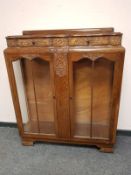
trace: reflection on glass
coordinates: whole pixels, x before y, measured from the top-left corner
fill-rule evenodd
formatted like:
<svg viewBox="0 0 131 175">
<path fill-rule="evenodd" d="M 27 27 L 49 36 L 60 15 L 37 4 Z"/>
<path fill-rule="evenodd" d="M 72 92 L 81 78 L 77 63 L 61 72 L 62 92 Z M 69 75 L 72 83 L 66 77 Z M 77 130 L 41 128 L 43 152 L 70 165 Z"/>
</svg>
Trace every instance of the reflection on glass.
<svg viewBox="0 0 131 175">
<path fill-rule="evenodd" d="M 74 91 L 73 98 L 73 112 L 74 128 L 73 135 L 76 137 L 89 137 L 90 135 L 91 109 L 91 64 L 92 62 L 90 60 L 86 59 L 82 59 L 77 62 L 73 63 L 73 93 Z"/>
<path fill-rule="evenodd" d="M 110 120 L 111 114 L 111 100 L 113 83 L 113 79 L 114 63 L 110 61 L 103 58 L 101 58 L 95 61 L 95 62 L 93 74 L 93 103 L 92 122 L 92 137 L 94 138 L 109 139 Z"/>
<path fill-rule="evenodd" d="M 72 131 L 72 135 L 75 137 L 82 137 L 80 138 L 90 137 L 96 139 L 109 139 L 110 127 L 110 122 L 112 103 L 111 99 L 112 99 L 113 76 L 114 72 L 114 63 L 104 58 L 99 58 L 93 62 L 87 58 L 83 59 L 73 63 L 73 107 L 72 126 L 73 130 Z"/>
</svg>

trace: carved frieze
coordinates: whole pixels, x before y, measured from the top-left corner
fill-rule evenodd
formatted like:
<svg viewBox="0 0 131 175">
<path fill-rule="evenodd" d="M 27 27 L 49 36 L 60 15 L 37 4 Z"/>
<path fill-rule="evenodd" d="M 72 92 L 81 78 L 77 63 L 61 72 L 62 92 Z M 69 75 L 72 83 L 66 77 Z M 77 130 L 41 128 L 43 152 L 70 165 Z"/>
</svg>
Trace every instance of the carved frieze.
<svg viewBox="0 0 131 175">
<path fill-rule="evenodd" d="M 51 44 L 51 39 L 47 38 L 49 39 L 42 38 L 44 39 L 36 39 L 32 41 L 32 44 L 35 46 L 50 46 Z"/>
<path fill-rule="evenodd" d="M 53 39 L 53 46 L 57 47 L 66 46 L 67 46 L 68 43 L 66 38 L 57 38 Z"/>
<path fill-rule="evenodd" d="M 69 46 L 95 46 L 100 45 L 98 46 L 103 45 L 101 46 L 106 45 L 120 45 L 121 43 L 121 37 L 119 36 L 95 36 L 91 37 L 90 36 L 86 37 L 77 37 L 69 38 Z"/>
<path fill-rule="evenodd" d="M 116 45 L 120 45 L 121 43 L 121 37 L 117 36 L 113 36 L 111 37 L 110 38 L 110 44 L 114 46 Z"/>
<path fill-rule="evenodd" d="M 121 36 L 92 36 L 94 37 L 89 36 L 83 37 L 77 37 L 61 38 L 49 38 L 31 39 L 8 39 L 7 42 L 9 47 L 26 47 L 37 46 L 44 47 L 49 46 L 60 47 L 64 47 L 69 45 L 70 46 L 97 46 L 110 45 L 114 46 L 116 45 L 120 45 L 121 43 Z"/>
<path fill-rule="evenodd" d="M 97 37 L 91 37 L 90 44 L 91 46 L 102 45 L 108 45 L 109 43 L 109 36 L 103 36 L 105 37 L 99 36 Z"/>
<path fill-rule="evenodd" d="M 89 39 L 86 37 L 72 37 L 74 38 L 69 38 L 69 45 L 72 46 L 79 46 L 77 45 L 84 46 L 89 45 Z"/>
<path fill-rule="evenodd" d="M 51 40 L 50 39 L 46 39 L 42 38 L 43 39 L 9 39 L 8 42 L 8 46 L 11 47 L 26 47 L 37 46 L 41 46 L 39 47 L 44 46 L 50 46 L 51 44 Z"/>
</svg>

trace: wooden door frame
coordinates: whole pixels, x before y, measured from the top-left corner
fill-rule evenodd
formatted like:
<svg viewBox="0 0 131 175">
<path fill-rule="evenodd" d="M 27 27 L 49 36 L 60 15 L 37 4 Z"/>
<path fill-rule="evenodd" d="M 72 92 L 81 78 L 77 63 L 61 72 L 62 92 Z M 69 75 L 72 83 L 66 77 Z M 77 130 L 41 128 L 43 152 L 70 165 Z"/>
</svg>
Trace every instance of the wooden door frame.
<svg viewBox="0 0 131 175">
<path fill-rule="evenodd" d="M 74 62 L 78 61 L 83 58 L 86 58 L 92 60 L 90 61 L 94 61 L 100 58 L 104 58 L 113 62 L 114 62 L 114 72 L 113 79 L 112 94 L 112 98 L 111 96 L 112 102 L 112 107 L 111 112 L 112 114 L 110 120 L 109 142 L 112 144 L 116 143 L 115 142 L 116 136 L 116 130 L 117 126 L 119 109 L 120 97 L 121 88 L 122 76 L 124 60 L 125 49 L 122 47 L 118 47 L 116 48 L 102 48 L 90 49 L 92 48 L 86 49 L 79 49 L 75 48 L 70 49 L 68 54 L 69 66 L 69 76 L 70 94 L 70 98 L 72 99 L 73 86 L 72 83 L 72 64 L 73 60 Z M 70 118 L 73 118 L 73 114 L 74 113 L 70 112 Z M 72 108 L 72 103 L 70 100 L 70 108 Z M 69 110 L 72 111 L 72 109 Z M 71 126 L 72 127 L 72 123 Z M 72 130 L 72 128 L 70 129 Z M 104 140 L 103 138 L 102 140 Z"/>
<path fill-rule="evenodd" d="M 46 138 L 50 137 L 51 138 L 57 137 L 58 133 L 57 123 L 56 110 L 56 106 L 55 97 L 54 100 L 54 105 L 53 103 L 55 122 L 55 129 L 56 133 L 55 136 L 47 134 L 42 133 L 28 133 L 24 131 L 23 122 L 20 106 L 20 105 L 16 83 L 13 67 L 13 62 L 24 58 L 28 60 L 32 60 L 36 58 L 40 58 L 42 60 L 48 61 L 50 66 L 50 71 L 52 82 L 51 82 L 53 93 L 53 97 L 55 96 L 54 81 L 54 76 L 53 57 L 53 53 L 46 49 L 40 48 L 10 48 L 12 49 L 8 48 L 4 51 L 6 65 L 7 67 L 8 76 L 10 84 L 12 97 L 15 111 L 17 123 L 19 131 L 20 136 L 23 138 L 27 136 L 36 135 L 42 134 Z M 51 58 L 49 59 L 45 59 L 45 56 L 47 57 L 47 56 Z"/>
</svg>

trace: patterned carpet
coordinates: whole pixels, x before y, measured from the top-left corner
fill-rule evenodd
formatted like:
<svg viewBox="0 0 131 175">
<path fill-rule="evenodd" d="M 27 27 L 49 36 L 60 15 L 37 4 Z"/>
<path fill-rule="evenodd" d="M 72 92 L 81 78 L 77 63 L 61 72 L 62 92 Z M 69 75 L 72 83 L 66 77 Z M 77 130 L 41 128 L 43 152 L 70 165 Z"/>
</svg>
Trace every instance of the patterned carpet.
<svg viewBox="0 0 131 175">
<path fill-rule="evenodd" d="M 28 147 L 22 146 L 18 134 L 17 128 L 0 127 L 0 175 L 131 175 L 131 136 L 117 136 L 117 141 L 114 153 L 103 153 L 99 152 L 96 148 L 76 146 L 70 146 L 53 144 L 41 143 L 37 143 L 33 146 Z"/>
</svg>

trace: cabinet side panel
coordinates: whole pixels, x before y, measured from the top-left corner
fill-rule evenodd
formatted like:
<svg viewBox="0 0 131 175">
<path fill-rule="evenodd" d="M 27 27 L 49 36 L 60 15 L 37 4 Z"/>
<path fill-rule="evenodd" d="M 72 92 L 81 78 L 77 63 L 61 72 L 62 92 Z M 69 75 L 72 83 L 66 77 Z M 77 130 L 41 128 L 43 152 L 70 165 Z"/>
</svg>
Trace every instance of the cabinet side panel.
<svg viewBox="0 0 131 175">
<path fill-rule="evenodd" d="M 95 138 L 104 138 L 109 139 L 110 126 L 111 114 L 112 95 L 113 82 L 114 64 L 112 61 L 107 60 L 103 58 L 99 58 L 101 59 L 96 60 L 94 65 L 93 78 L 93 100 L 92 123 L 92 137 Z"/>
</svg>

